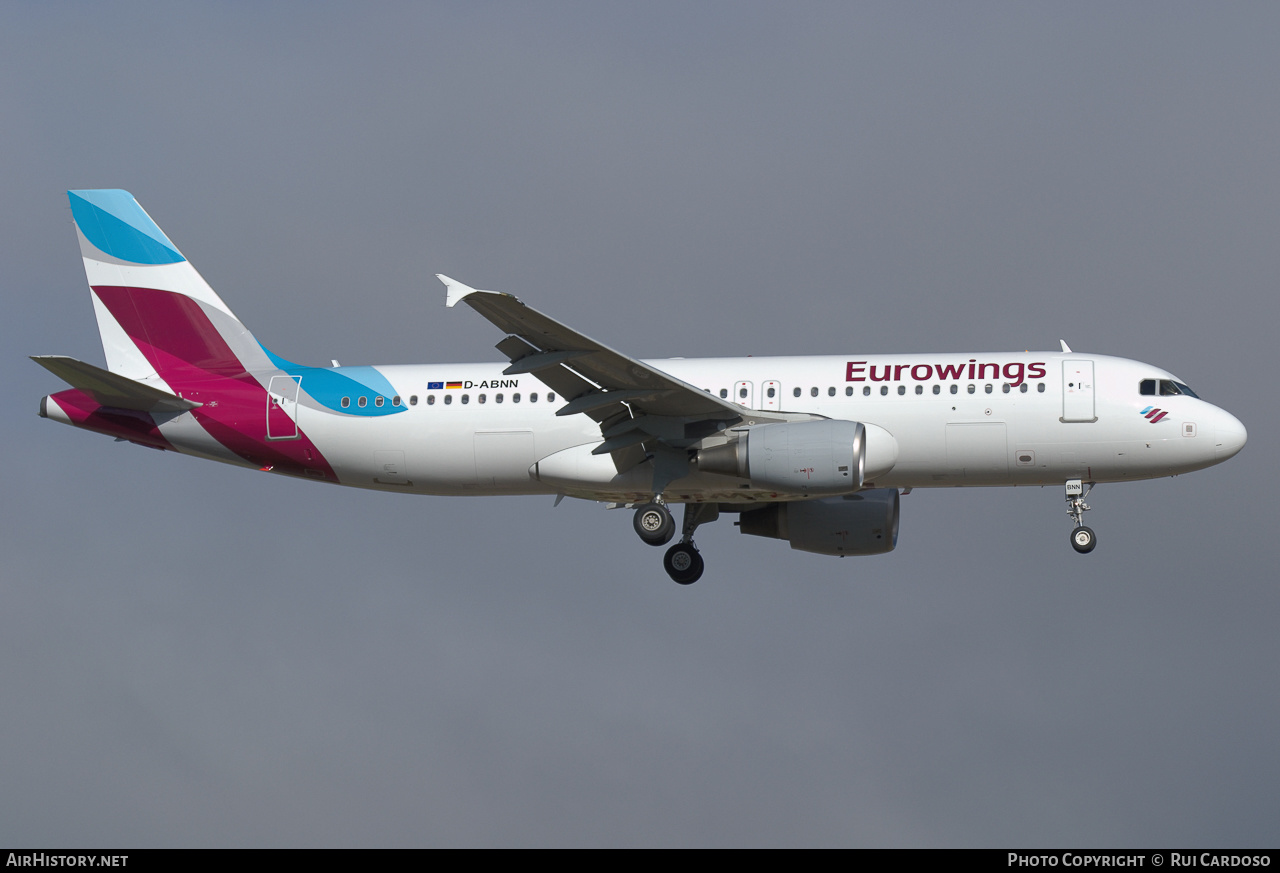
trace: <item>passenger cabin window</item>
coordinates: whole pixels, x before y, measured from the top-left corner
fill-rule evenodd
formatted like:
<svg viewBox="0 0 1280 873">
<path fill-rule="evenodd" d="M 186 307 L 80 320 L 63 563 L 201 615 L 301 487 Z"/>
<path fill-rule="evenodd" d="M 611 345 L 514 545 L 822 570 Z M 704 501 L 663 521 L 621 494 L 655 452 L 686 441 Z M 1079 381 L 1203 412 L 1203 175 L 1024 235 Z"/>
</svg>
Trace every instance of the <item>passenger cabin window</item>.
<svg viewBox="0 0 1280 873">
<path fill-rule="evenodd" d="M 941 393 L 941 386 L 936 384 L 932 388 L 932 394 L 937 395 Z"/>
<path fill-rule="evenodd" d="M 819 393 L 818 387 L 811 387 L 810 394 L 813 397 L 817 397 Z"/>
<path fill-rule="evenodd" d="M 775 397 L 776 392 L 775 388 L 771 386 L 767 390 L 767 397 L 771 398 Z"/>
<path fill-rule="evenodd" d="M 435 395 L 427 395 L 427 405 L 434 405 L 435 401 Z"/>
<path fill-rule="evenodd" d="M 829 387 L 828 392 L 828 396 L 832 397 L 836 396 L 836 391 L 835 387 Z"/>
<path fill-rule="evenodd" d="M 719 392 L 720 399 L 727 399 L 728 393 L 728 389 L 721 388 Z"/>
<path fill-rule="evenodd" d="M 367 398 L 363 396 L 358 398 L 357 403 L 358 407 L 364 408 L 367 404 Z"/>
<path fill-rule="evenodd" d="M 906 391 L 906 385 L 899 385 L 897 394 L 901 395 L 905 395 Z"/>
<path fill-rule="evenodd" d="M 446 394 L 443 399 L 445 405 L 450 405 L 452 402 L 452 395 Z"/>
<path fill-rule="evenodd" d="M 880 392 L 882 396 L 888 396 L 888 386 L 881 386 Z"/>
<path fill-rule="evenodd" d="M 343 397 L 341 400 L 341 408 L 348 408 L 350 405 L 350 397 Z"/>
<path fill-rule="evenodd" d="M 410 395 L 410 406 L 416 406 L 418 402 L 418 395 Z"/>
<path fill-rule="evenodd" d="M 793 396 L 797 398 L 801 396 L 802 392 L 801 388 L 797 387 L 793 389 Z"/>
</svg>

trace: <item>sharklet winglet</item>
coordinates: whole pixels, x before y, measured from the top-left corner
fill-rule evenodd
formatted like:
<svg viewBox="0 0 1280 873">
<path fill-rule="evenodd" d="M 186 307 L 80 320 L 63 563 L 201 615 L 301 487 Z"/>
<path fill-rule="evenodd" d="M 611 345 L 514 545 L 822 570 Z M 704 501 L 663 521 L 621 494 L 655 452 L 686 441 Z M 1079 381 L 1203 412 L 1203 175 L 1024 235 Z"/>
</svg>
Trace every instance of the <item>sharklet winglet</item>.
<svg viewBox="0 0 1280 873">
<path fill-rule="evenodd" d="M 511 297 L 512 296 L 503 292 L 499 292 L 476 289 L 442 274 L 436 274 L 438 278 L 447 288 L 446 307 L 452 307 L 464 299 L 474 294 L 478 294 Z"/>
<path fill-rule="evenodd" d="M 477 289 L 472 288 L 443 274 L 437 274 L 437 278 L 445 285 L 447 290 L 446 301 L 446 306 L 451 308 L 468 295 L 475 293 Z"/>
</svg>

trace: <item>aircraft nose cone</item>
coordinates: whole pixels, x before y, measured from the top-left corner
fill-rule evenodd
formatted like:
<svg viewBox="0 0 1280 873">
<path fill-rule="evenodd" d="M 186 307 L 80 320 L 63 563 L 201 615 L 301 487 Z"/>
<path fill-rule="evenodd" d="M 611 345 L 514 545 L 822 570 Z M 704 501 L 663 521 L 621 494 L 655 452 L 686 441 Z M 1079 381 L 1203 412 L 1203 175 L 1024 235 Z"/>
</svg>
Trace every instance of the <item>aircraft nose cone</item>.
<svg viewBox="0 0 1280 873">
<path fill-rule="evenodd" d="M 1247 431 L 1243 424 L 1232 415 L 1220 410 L 1220 415 L 1216 423 L 1215 455 L 1216 461 L 1223 461 L 1236 455 L 1244 446 L 1247 440 Z"/>
</svg>

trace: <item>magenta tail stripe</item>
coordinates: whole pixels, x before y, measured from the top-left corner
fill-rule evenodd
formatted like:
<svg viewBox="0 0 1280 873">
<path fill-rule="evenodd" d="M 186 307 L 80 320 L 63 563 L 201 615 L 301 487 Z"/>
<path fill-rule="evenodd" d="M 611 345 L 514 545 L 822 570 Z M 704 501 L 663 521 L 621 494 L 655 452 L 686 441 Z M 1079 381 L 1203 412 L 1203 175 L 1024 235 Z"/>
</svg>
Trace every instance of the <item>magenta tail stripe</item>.
<svg viewBox="0 0 1280 873">
<path fill-rule="evenodd" d="M 243 373 L 245 368 L 194 299 L 171 291 L 127 286 L 94 286 L 93 290 L 134 342 L 147 344 L 201 370 L 230 374 Z"/>
<path fill-rule="evenodd" d="M 162 449 L 176 450 L 160 431 L 151 417 L 145 413 L 127 410 L 108 410 L 100 405 L 93 397 L 78 389 L 70 389 L 51 395 L 53 399 L 75 425 L 107 435 Z"/>
<path fill-rule="evenodd" d="M 158 374 L 182 397 L 205 405 L 189 413 L 221 445 L 253 464 L 280 472 L 338 482 L 332 467 L 300 427 L 297 440 L 266 441 L 267 391 L 246 369 L 198 303 L 187 296 L 163 290 L 122 286 L 93 286 L 96 293 Z"/>
</svg>

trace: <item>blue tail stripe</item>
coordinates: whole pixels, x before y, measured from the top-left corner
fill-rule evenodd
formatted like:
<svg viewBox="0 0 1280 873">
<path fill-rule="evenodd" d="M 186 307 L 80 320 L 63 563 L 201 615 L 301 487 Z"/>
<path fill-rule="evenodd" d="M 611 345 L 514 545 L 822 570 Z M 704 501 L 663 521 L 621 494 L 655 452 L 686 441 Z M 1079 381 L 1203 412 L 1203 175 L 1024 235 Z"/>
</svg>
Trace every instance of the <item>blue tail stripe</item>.
<svg viewBox="0 0 1280 873">
<path fill-rule="evenodd" d="M 389 401 L 399 393 L 383 375 L 372 366 L 354 366 L 338 368 L 316 368 L 298 365 L 281 358 L 263 347 L 264 351 L 275 366 L 287 374 L 302 377 L 301 389 L 322 405 L 336 412 L 367 417 L 389 415 L 407 411 L 405 406 L 394 407 Z M 384 396 L 388 402 L 380 407 L 373 404 L 376 396 Z M 368 405 L 364 407 L 357 405 L 360 396 L 368 397 Z M 343 397 L 349 397 L 351 402 L 347 408 L 340 403 Z"/>
<path fill-rule="evenodd" d="M 174 245 L 145 212 L 129 192 L 117 189 L 107 190 L 84 190 L 68 191 L 68 197 L 75 221 L 86 238 L 101 251 L 119 260 L 150 265 L 179 263 L 185 260 Z"/>
</svg>

